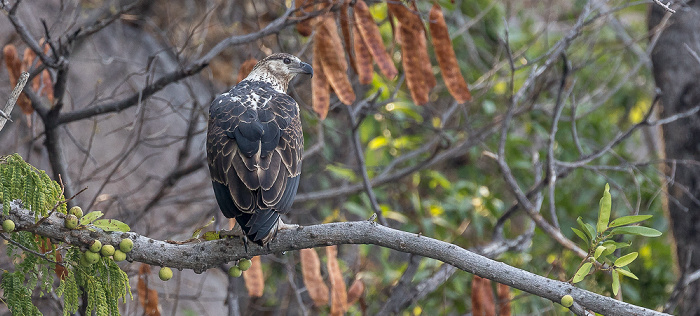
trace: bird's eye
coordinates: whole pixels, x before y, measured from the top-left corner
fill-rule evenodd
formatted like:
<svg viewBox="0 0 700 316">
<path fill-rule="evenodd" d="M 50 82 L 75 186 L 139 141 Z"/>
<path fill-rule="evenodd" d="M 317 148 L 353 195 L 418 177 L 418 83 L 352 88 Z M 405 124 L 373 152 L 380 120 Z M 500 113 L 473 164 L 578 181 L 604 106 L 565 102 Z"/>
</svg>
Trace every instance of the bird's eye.
<svg viewBox="0 0 700 316">
<path fill-rule="evenodd" d="M 284 64 L 290 64 L 291 62 L 290 58 L 284 58 L 283 60 Z"/>
</svg>

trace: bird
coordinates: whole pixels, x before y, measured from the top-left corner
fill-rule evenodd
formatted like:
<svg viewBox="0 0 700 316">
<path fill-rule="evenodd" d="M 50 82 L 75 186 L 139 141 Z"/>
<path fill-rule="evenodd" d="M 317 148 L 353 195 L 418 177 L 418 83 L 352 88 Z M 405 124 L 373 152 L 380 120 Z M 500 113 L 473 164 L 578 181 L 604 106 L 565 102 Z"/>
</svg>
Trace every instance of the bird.
<svg viewBox="0 0 700 316">
<path fill-rule="evenodd" d="M 312 67 L 291 54 L 279 53 L 270 55 L 256 63 L 248 76 L 228 91 L 217 96 L 210 105 L 206 144 L 207 159 L 215 197 L 219 207 L 225 217 L 235 219 L 243 231 L 245 238 L 262 246 L 267 245 L 276 235 L 278 230 L 297 226 L 284 224 L 279 216 L 290 210 L 299 185 L 304 142 L 299 107 L 296 101 L 286 93 L 291 80 L 298 74 L 314 75 Z"/>
</svg>

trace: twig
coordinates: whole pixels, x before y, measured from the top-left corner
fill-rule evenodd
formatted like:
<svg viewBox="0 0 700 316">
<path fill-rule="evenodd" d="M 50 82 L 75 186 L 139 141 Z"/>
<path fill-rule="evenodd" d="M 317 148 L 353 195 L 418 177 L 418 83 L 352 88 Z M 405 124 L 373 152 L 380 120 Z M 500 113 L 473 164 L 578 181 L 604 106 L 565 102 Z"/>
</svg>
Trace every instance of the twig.
<svg viewBox="0 0 700 316">
<path fill-rule="evenodd" d="M 671 13 L 676 13 L 676 11 L 675 10 L 670 8 L 671 3 L 670 1 L 666 4 L 665 4 L 659 0 L 653 0 L 655 3 L 663 8 L 667 11 Z"/>
<path fill-rule="evenodd" d="M 10 97 L 7 101 L 5 106 L 3 110 L 0 110 L 0 116 L 3 116 L 0 119 L 0 130 L 2 130 L 7 121 L 12 121 L 9 116 L 9 115 L 14 107 L 18 98 L 27 82 L 30 74 L 26 72 L 22 72 L 20 76 L 16 85 L 12 91 Z"/>
</svg>

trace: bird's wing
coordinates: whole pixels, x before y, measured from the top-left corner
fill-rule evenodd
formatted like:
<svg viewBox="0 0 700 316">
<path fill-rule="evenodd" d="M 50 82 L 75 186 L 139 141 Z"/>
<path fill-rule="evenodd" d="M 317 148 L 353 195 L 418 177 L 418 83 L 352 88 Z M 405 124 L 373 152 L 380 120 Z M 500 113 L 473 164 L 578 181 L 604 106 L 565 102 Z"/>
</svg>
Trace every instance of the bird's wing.
<svg viewBox="0 0 700 316">
<path fill-rule="evenodd" d="M 226 216 L 235 217 L 239 212 L 250 213 L 260 209 L 273 208 L 283 212 L 287 211 L 296 193 L 301 166 L 301 156 L 303 149 L 303 139 L 298 107 L 295 101 L 288 95 L 276 92 L 262 93 L 257 89 L 248 94 L 236 94 L 230 93 L 221 95 L 214 100 L 210 109 L 210 116 L 207 140 L 207 156 L 217 199 Z"/>
</svg>

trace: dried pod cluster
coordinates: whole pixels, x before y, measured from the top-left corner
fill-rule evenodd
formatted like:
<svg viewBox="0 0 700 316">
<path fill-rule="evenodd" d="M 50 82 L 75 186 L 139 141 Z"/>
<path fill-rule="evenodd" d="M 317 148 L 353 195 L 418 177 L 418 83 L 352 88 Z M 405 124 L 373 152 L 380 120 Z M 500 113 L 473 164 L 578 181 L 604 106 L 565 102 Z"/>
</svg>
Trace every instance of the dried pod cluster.
<svg viewBox="0 0 700 316">
<path fill-rule="evenodd" d="M 296 17 L 302 19 L 297 25 L 298 32 L 304 36 L 313 36 L 313 65 L 315 73 L 312 82 L 313 98 L 313 108 L 322 119 L 326 117 L 330 103 L 330 90 L 334 91 L 342 103 L 349 105 L 355 101 L 355 93 L 348 77 L 348 62 L 361 84 L 370 84 L 373 79 L 375 64 L 382 75 L 389 79 L 397 78 L 398 71 L 390 54 L 385 46 L 379 27 L 372 14 L 368 5 L 362 0 L 352 1 L 342 1 L 337 14 L 330 12 L 332 2 L 326 1 L 296 0 L 297 10 Z M 406 78 L 407 87 L 414 102 L 419 105 L 429 102 L 430 92 L 437 84 L 428 52 L 429 48 L 426 23 L 421 17 L 414 1 L 409 2 L 409 7 L 398 1 L 387 1 L 389 21 L 394 29 L 394 41 L 401 46 L 401 62 Z M 442 77 L 449 92 L 458 102 L 463 103 L 472 98 L 467 84 L 459 69 L 459 65 L 441 8 L 436 2 L 430 11 L 428 23 L 431 41 Z"/>
</svg>

